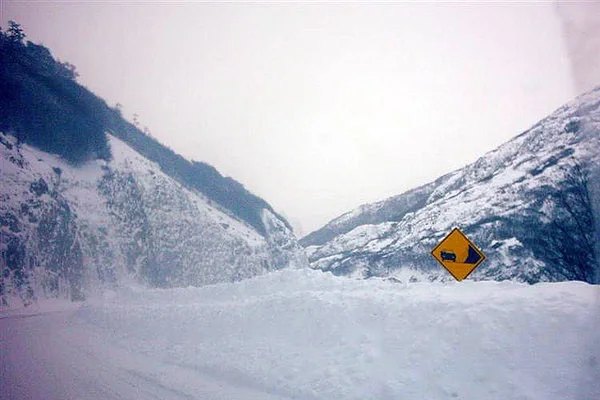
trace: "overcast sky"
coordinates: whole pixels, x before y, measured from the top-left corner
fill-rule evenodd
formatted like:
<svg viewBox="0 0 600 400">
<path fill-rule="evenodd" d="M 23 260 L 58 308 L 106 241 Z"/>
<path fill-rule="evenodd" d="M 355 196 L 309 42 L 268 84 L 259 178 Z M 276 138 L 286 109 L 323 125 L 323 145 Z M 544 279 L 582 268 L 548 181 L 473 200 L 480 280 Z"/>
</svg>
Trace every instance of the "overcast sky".
<svg viewBox="0 0 600 400">
<path fill-rule="evenodd" d="M 329 220 L 361 204 L 403 192 L 471 162 L 521 132 L 600 79 L 584 54 L 600 49 L 590 40 L 598 5 L 560 6 L 550 3 L 435 4 L 383 3 L 368 5 L 355 2 L 343 4 L 207 3 L 196 2 L 28 1 L 2 1 L 1 26 L 12 18 L 24 26 L 29 40 L 47 45 L 58 58 L 75 64 L 80 75 L 79 81 L 112 104 L 120 102 L 129 118 L 136 112 L 142 126 L 147 126 L 156 138 L 188 158 L 208 162 L 269 202 L 294 225 L 299 236 L 318 228 Z"/>
</svg>

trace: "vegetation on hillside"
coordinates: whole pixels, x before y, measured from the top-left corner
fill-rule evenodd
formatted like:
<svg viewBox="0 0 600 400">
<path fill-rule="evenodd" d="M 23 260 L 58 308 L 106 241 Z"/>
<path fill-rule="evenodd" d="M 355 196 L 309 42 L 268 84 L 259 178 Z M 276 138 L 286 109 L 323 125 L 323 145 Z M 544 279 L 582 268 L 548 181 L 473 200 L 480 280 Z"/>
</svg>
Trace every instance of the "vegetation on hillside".
<svg viewBox="0 0 600 400">
<path fill-rule="evenodd" d="M 9 28 L 6 32 L 0 32 L 0 130 L 13 134 L 21 141 L 31 144 L 41 149 L 61 156 L 72 163 L 79 163 L 92 158 L 110 159 L 110 152 L 105 133 L 107 116 L 104 111 L 106 104 L 87 90 L 75 82 L 76 74 L 74 65 L 55 60 L 47 48 L 28 41 L 24 42 L 25 34 L 19 25 L 11 20 Z"/>
<path fill-rule="evenodd" d="M 232 215 L 246 222 L 265 236 L 266 232 L 261 215 L 263 209 L 268 209 L 277 215 L 267 202 L 249 192 L 238 182 L 222 175 L 213 167 L 203 162 L 189 161 L 162 144 L 123 118 L 119 107 L 109 107 L 104 100 L 76 82 L 77 73 L 73 64 L 57 61 L 46 47 L 24 40 L 26 36 L 19 24 L 11 20 L 6 32 L 0 31 L 0 131 L 12 134 L 20 140 L 48 152 L 56 154 L 75 164 L 98 158 L 107 160 L 111 158 L 106 132 L 122 140 L 145 157 L 159 164 L 164 172 L 189 188 L 202 193 Z M 292 228 L 286 221 L 287 228 Z"/>
</svg>

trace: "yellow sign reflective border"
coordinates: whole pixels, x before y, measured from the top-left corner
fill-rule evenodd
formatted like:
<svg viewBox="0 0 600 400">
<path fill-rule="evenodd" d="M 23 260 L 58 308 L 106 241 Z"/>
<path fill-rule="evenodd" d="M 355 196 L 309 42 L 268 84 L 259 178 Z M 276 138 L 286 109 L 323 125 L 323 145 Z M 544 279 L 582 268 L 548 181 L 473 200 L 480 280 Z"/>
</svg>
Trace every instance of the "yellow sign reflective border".
<svg viewBox="0 0 600 400">
<path fill-rule="evenodd" d="M 468 277 L 473 270 L 485 260 L 485 256 L 458 228 L 454 228 L 431 252 L 432 256 L 457 280 L 460 281 Z"/>
</svg>

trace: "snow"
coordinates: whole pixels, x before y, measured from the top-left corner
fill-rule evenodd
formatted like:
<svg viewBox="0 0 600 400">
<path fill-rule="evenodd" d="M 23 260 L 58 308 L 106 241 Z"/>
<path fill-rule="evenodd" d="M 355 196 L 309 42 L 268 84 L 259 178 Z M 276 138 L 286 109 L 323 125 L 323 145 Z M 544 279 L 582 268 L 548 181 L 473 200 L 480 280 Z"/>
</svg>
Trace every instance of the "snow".
<svg viewBox="0 0 600 400">
<path fill-rule="evenodd" d="M 312 267 L 327 271 L 339 271 L 339 266 L 343 265 L 343 273 L 351 274 L 356 269 L 362 269 L 365 260 L 370 260 L 374 273 L 379 275 L 383 269 L 388 274 L 436 279 L 436 275 L 420 274 L 410 275 L 418 268 L 427 269 L 434 264 L 425 251 L 434 247 L 439 239 L 456 227 L 470 231 L 470 236 L 484 251 L 488 257 L 484 268 L 477 269 L 470 278 L 520 279 L 526 281 L 548 279 L 552 272 L 540 275 L 538 266 L 544 266 L 542 259 L 530 244 L 515 246 L 508 244 L 495 248 L 491 247 L 495 239 L 491 228 L 518 236 L 510 224 L 518 223 L 522 216 L 539 212 L 537 201 L 548 195 L 550 186 L 556 188 L 564 184 L 565 167 L 577 162 L 584 166 L 600 166 L 600 86 L 593 91 L 579 97 L 544 119 L 522 134 L 484 155 L 473 163 L 441 177 L 435 181 L 384 201 L 363 205 L 333 220 L 313 236 L 325 232 L 328 240 L 320 243 L 318 248 L 310 249 L 309 258 Z M 404 207 L 418 191 L 426 200 L 424 205 L 403 216 Z M 571 131 L 565 130 L 565 126 L 575 120 L 579 121 L 580 129 Z M 395 270 L 406 267 L 408 271 L 397 274 Z M 505 267 L 513 265 L 512 272 Z M 339 232 L 334 237 L 330 232 Z"/>
<path fill-rule="evenodd" d="M 29 305 L 25 305 L 19 297 L 15 296 L 9 296 L 8 306 L 0 306 L 0 319 L 15 317 L 22 317 L 39 315 L 57 312 L 63 312 L 69 310 L 77 310 L 81 304 L 79 303 L 72 302 L 66 299 L 53 298 L 49 299 L 44 299 L 33 303 Z"/>
<path fill-rule="evenodd" d="M 280 271 L 237 283 L 167 290 L 123 289 L 84 303 L 79 309 L 24 318 L 0 315 L 0 356 L 3 360 L 0 385 L 9 398 L 49 398 L 281 399 L 600 399 L 600 287 L 577 282 L 545 283 L 530 286 L 513 282 L 410 283 L 402 284 L 384 280 L 356 280 L 305 269 Z"/>
<path fill-rule="evenodd" d="M 166 181 L 170 178 L 163 172 L 158 164 L 149 160 L 142 156 L 121 140 L 111 135 L 108 135 L 110 145 L 113 158 L 112 164 L 121 170 L 126 171 L 134 171 L 142 180 L 145 186 L 149 190 L 155 190 L 156 182 L 156 178 Z M 242 237 L 253 247 L 258 247 L 264 244 L 264 241 L 258 233 L 237 219 L 228 215 L 225 210 L 219 208 L 204 195 L 197 191 L 192 191 L 177 184 L 179 190 L 185 193 L 189 199 L 191 199 L 198 211 L 209 220 L 217 221 L 219 223 L 214 225 L 221 229 L 225 226 L 228 234 L 235 236 Z"/>
<path fill-rule="evenodd" d="M 306 257 L 293 234 L 276 215 L 264 210 L 265 222 L 269 227 L 264 235 L 198 191 L 185 186 L 162 171 L 159 165 L 147 159 L 125 143 L 111 135 L 107 135 L 113 156 L 111 161 L 94 160 L 75 166 L 58 157 L 25 144 L 17 145 L 17 140 L 11 135 L 0 132 L 0 220 L 5 221 L 0 228 L 0 248 L 7 248 L 8 240 L 25 253 L 17 259 L 18 268 L 27 269 L 34 265 L 36 270 L 27 276 L 36 295 L 42 296 L 49 284 L 48 270 L 55 270 L 51 256 L 54 251 L 46 238 L 50 237 L 57 243 L 77 242 L 81 248 L 81 260 L 75 263 L 83 265 L 83 288 L 86 293 L 97 290 L 100 283 L 111 286 L 115 281 L 151 280 L 158 275 L 168 275 L 167 284 L 174 286 L 203 284 L 243 279 L 272 269 L 309 266 Z M 18 279 L 14 272 L 8 279 L 8 293 L 22 292 L 23 285 L 14 283 Z M 63 220 L 70 228 L 61 231 L 61 225 L 44 223 L 68 214 Z M 147 264 L 159 265 L 160 271 L 151 276 Z M 47 192 L 34 190 L 32 184 L 44 186 L 41 181 L 47 186 Z M 45 225 L 54 233 L 41 233 Z"/>
</svg>

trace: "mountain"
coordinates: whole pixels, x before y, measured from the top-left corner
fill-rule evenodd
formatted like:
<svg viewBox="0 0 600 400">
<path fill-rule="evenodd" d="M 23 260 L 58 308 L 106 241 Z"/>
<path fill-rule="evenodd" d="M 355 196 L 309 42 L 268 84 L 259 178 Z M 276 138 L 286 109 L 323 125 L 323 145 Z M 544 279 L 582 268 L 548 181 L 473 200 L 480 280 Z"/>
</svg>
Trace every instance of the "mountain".
<svg viewBox="0 0 600 400">
<path fill-rule="evenodd" d="M 55 60 L 47 47 L 29 42 L 23 43 L 24 34 L 19 25 L 11 21 L 11 27 L 6 33 L 0 32 L 0 132 L 11 133 L 21 141 L 58 156 L 73 164 L 79 164 L 92 159 L 110 160 L 111 154 L 107 141 L 106 132 L 122 140 L 146 158 L 159 164 L 161 170 L 187 187 L 200 192 L 255 228 L 262 234 L 266 234 L 261 214 L 264 207 L 277 216 L 291 230 L 289 223 L 275 212 L 267 202 L 249 192 L 237 181 L 220 175 L 215 168 L 205 163 L 194 161 L 190 162 L 123 118 L 119 106 L 112 108 L 102 99 L 75 81 L 77 74 L 73 65 Z"/>
<path fill-rule="evenodd" d="M 48 295 L 69 294 L 76 299 L 95 288 L 127 281 L 145 282 L 156 287 L 197 286 L 218 282 L 233 281 L 289 266 L 303 267 L 306 263 L 304 253 L 286 224 L 267 208 L 262 209 L 263 234 L 198 191 L 188 188 L 162 171 L 159 165 L 146 159 L 121 140 L 110 136 L 111 161 L 94 160 L 75 167 L 63 159 L 25 144 L 19 144 L 13 136 L 0 134 L 0 155 L 2 182 L 0 212 L 3 264 L 2 292 L 25 290 Z"/>
<path fill-rule="evenodd" d="M 379 202 L 364 205 L 333 220 L 320 229 L 302 238 L 300 242 L 307 250 L 312 267 L 340 275 L 371 276 L 391 276 L 401 280 L 424 280 L 452 279 L 429 254 L 435 245 L 454 227 L 458 227 L 484 251 L 487 260 L 470 275 L 474 279 L 509 279 L 527 282 L 554 281 L 577 279 L 591 282 L 597 280 L 600 212 L 600 87 L 567 104 L 523 133 L 469 165 L 443 176 L 432 182 Z"/>
<path fill-rule="evenodd" d="M 5 302 L 9 293 L 17 294 L 26 299 L 44 294 L 48 296 L 67 295 L 77 300 L 99 288 L 129 282 L 142 283 L 157 287 L 199 286 L 212 283 L 234 281 L 284 267 L 308 265 L 304 251 L 299 245 L 288 222 L 276 213 L 268 203 L 248 191 L 234 179 L 222 176 L 213 166 L 200 162 L 187 160 L 122 118 L 119 108 L 108 107 L 104 101 L 76 82 L 76 72 L 72 65 L 55 60 L 46 47 L 23 41 L 18 24 L 11 23 L 11 29 L 0 33 L 0 234 L 1 269 L 0 294 Z"/>
</svg>

